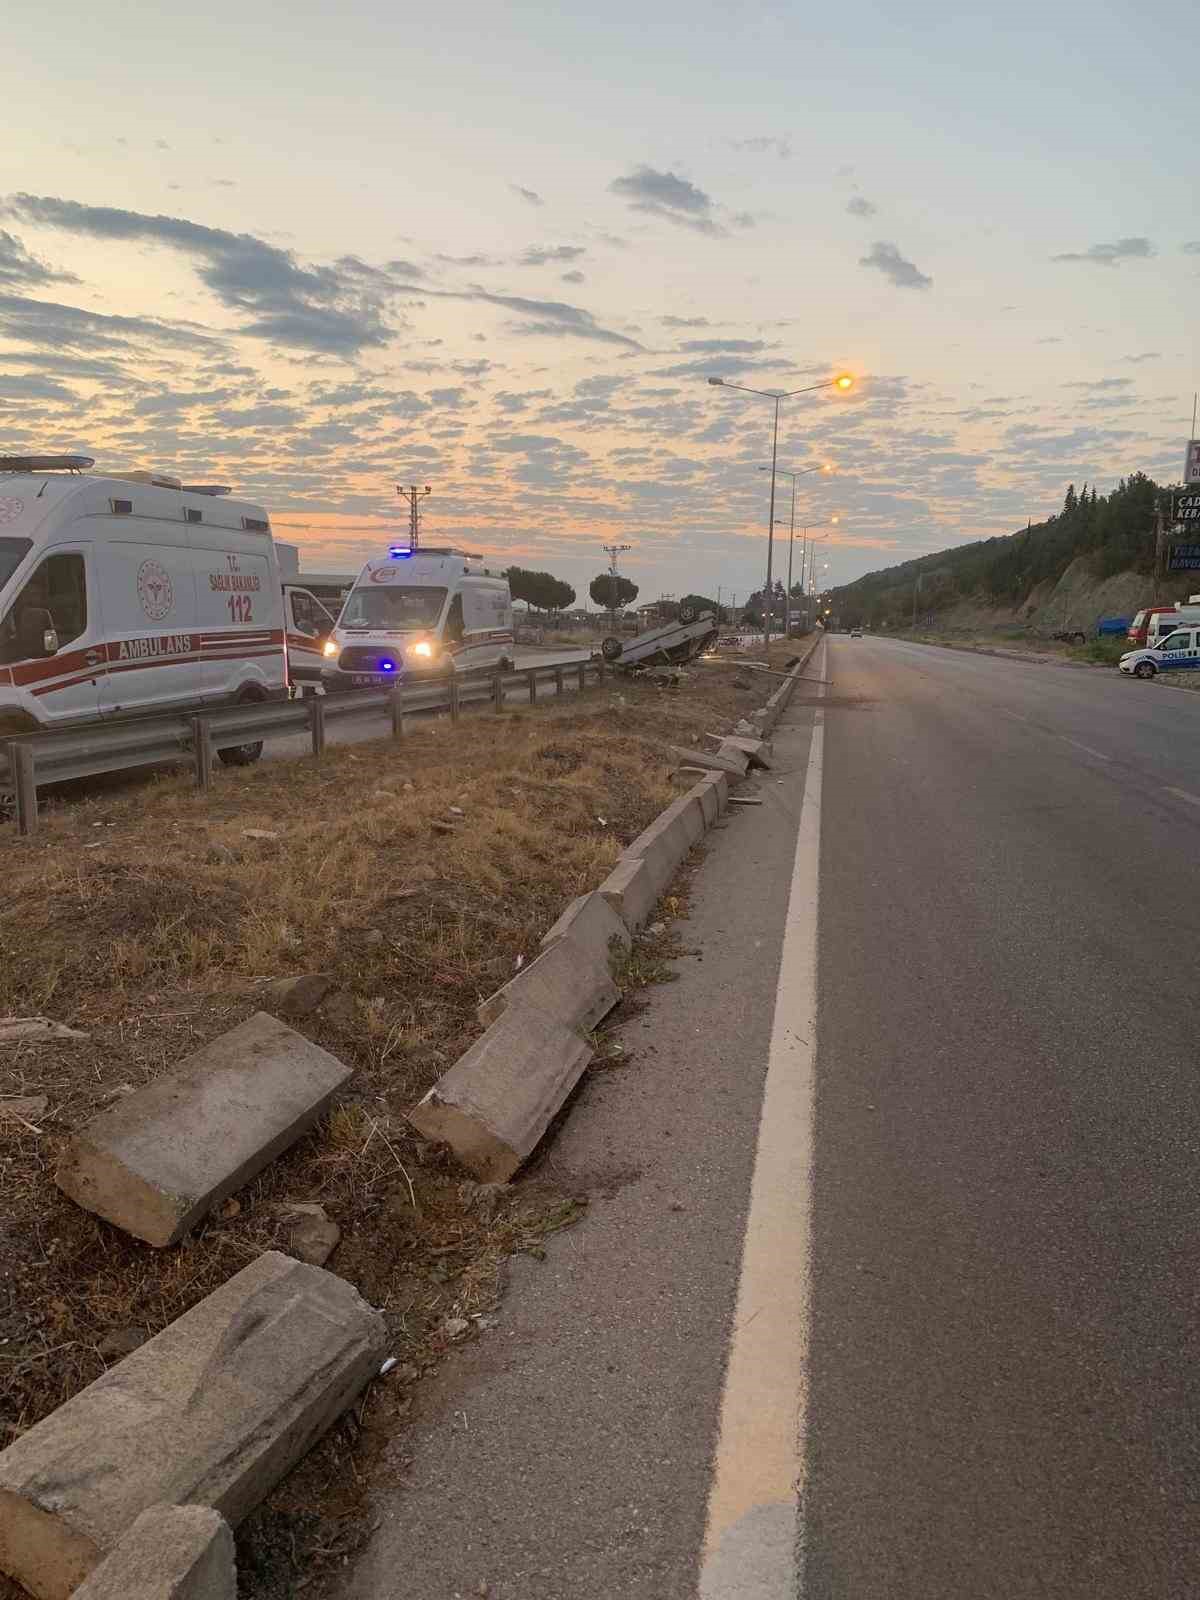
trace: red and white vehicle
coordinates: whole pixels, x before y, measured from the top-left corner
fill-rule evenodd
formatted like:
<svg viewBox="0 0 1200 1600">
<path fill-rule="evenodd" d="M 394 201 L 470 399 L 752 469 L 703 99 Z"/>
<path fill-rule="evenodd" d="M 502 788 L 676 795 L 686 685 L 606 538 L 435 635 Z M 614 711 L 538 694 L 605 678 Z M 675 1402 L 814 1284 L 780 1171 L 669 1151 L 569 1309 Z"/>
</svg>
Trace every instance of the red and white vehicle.
<svg viewBox="0 0 1200 1600">
<path fill-rule="evenodd" d="M 88 457 L 0 457 L 0 736 L 75 725 L 113 717 L 281 698 L 288 694 L 283 591 L 268 515 L 257 505 L 226 498 L 223 488 L 184 485 L 165 474 L 91 475 Z M 262 745 L 245 745 L 219 754 L 234 764 L 255 759 Z"/>
</svg>

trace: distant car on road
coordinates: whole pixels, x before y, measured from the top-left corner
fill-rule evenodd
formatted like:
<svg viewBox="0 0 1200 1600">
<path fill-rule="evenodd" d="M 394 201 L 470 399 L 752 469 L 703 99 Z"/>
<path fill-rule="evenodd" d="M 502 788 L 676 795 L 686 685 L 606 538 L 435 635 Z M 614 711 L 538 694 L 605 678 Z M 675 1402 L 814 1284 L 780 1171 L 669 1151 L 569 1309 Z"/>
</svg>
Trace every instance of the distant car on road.
<svg viewBox="0 0 1200 1600">
<path fill-rule="evenodd" d="M 1158 672 L 1200 669 L 1200 629 L 1188 628 L 1173 632 L 1155 647 L 1131 651 L 1122 655 L 1118 664 L 1120 672 L 1146 680 L 1154 678 Z"/>
<path fill-rule="evenodd" d="M 850 637 L 855 638 L 861 638 L 863 635 L 862 630 L 858 628 L 850 629 Z"/>
</svg>

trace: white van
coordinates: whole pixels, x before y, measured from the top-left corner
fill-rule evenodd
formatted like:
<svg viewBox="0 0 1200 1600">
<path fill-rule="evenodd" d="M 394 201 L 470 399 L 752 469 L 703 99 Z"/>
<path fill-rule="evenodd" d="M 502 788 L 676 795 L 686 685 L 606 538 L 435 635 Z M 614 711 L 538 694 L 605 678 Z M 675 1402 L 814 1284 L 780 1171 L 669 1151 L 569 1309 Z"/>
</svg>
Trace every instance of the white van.
<svg viewBox="0 0 1200 1600">
<path fill-rule="evenodd" d="M 287 690 L 282 589 L 268 516 L 260 506 L 224 498 L 224 489 L 185 485 L 167 475 L 138 472 L 123 476 L 91 476 L 88 457 L 0 457 L 0 736 L 82 724 L 104 718 L 286 697 Z M 237 765 L 257 758 L 261 743 L 219 752 L 224 761 Z"/>
<path fill-rule="evenodd" d="M 1178 605 L 1171 611 L 1153 610 L 1148 617 L 1146 648 L 1159 648 L 1169 635 L 1181 628 L 1200 625 L 1200 606 L 1191 603 Z"/>
<path fill-rule="evenodd" d="M 327 663 L 323 681 L 327 689 L 379 687 L 417 673 L 513 665 L 514 643 L 512 605 L 508 581 L 482 567 L 481 558 L 450 548 L 409 549 L 394 545 L 387 556 L 367 561 L 344 603 L 331 639 L 325 644 Z"/>
</svg>

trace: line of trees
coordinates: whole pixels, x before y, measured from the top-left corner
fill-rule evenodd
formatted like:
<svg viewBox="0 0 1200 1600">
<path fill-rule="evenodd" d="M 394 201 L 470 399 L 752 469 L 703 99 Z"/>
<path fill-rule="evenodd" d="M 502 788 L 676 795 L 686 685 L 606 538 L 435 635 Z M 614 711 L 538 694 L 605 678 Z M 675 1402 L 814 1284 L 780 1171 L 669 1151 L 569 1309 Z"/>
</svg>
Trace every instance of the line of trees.
<svg viewBox="0 0 1200 1600">
<path fill-rule="evenodd" d="M 512 566 L 505 572 L 513 599 L 525 602 L 531 608 L 541 611 L 556 612 L 565 610 L 574 605 L 577 591 L 569 584 L 556 578 L 551 573 Z"/>
<path fill-rule="evenodd" d="M 1149 576 L 1154 571 L 1156 513 L 1161 512 L 1169 527 L 1178 486 L 1161 486 L 1142 472 L 1123 478 L 1109 495 L 1099 495 L 1094 487 L 1068 485 L 1061 512 L 1010 535 L 980 541 L 917 559 L 866 576 L 832 591 L 833 605 L 845 626 L 902 623 L 912 615 L 915 594 L 920 612 L 928 613 L 968 598 L 1019 609 L 1039 585 L 1056 583 L 1071 564 L 1084 557 L 1088 571 L 1100 580 L 1128 571 Z"/>
</svg>

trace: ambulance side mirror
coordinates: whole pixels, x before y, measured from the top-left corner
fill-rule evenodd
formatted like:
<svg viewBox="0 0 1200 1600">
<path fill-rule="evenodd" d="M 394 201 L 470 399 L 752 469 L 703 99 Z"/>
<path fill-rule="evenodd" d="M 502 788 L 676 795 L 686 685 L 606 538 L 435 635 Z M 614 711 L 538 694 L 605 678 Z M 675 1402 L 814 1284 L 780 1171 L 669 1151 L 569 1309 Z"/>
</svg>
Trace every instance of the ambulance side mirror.
<svg viewBox="0 0 1200 1600">
<path fill-rule="evenodd" d="M 57 652 L 59 645 L 58 637 L 51 613 L 43 608 L 30 608 L 20 613 L 18 621 L 18 632 L 21 654 L 26 659 L 49 658 Z"/>
</svg>

